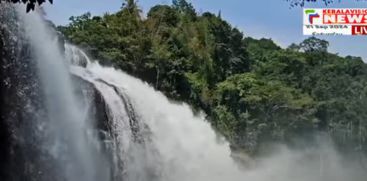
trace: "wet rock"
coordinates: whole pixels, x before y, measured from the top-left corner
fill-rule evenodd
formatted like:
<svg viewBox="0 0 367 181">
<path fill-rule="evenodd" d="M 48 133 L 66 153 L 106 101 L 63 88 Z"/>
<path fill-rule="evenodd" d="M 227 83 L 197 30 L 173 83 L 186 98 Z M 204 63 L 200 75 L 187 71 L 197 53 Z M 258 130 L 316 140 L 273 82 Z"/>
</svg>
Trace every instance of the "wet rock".
<svg viewBox="0 0 367 181">
<path fill-rule="evenodd" d="M 57 181 L 62 179 L 54 178 L 57 173 L 57 169 L 52 158 L 38 145 L 46 135 L 46 131 L 42 129 L 40 122 L 45 118 L 45 111 L 44 106 L 41 100 L 42 94 L 38 77 L 35 63 L 32 59 L 31 48 L 27 42 L 26 38 L 22 36 L 22 30 L 17 20 L 17 16 L 13 7 L 6 4 L 0 3 L 0 20 L 1 24 L 0 29 L 0 74 L 1 79 L 0 86 L 1 93 L 0 108 L 0 177 L 2 181 L 15 181 L 19 180 L 26 181 L 46 181 L 53 180 Z"/>
</svg>

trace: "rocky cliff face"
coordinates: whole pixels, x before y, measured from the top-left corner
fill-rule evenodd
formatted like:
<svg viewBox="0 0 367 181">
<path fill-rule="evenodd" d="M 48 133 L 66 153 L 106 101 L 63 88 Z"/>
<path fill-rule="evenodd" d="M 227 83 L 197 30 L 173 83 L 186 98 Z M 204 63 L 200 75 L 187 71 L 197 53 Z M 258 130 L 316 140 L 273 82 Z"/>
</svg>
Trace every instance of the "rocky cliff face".
<svg viewBox="0 0 367 181">
<path fill-rule="evenodd" d="M 0 45 L 1 60 L 0 64 L 1 70 L 1 81 L 0 85 L 1 91 L 1 118 L 0 122 L 1 126 L 1 142 L 0 146 L 1 152 L 1 178 L 5 178 L 5 180 L 27 180 L 28 175 L 33 180 L 42 180 L 43 172 L 49 171 L 46 165 L 41 164 L 39 159 L 40 153 L 37 147 L 37 142 L 40 137 L 36 135 L 41 133 L 34 130 L 37 130 L 35 122 L 39 120 L 43 113 L 42 104 L 39 99 L 41 91 L 39 89 L 40 82 L 38 80 L 35 67 L 35 63 L 32 61 L 30 49 L 24 37 L 21 36 L 21 29 L 17 21 L 17 17 L 14 9 L 6 4 L 1 4 L 0 18 L 1 22 L 0 33 Z"/>
<path fill-rule="evenodd" d="M 52 158 L 39 144 L 42 140 L 47 137 L 47 129 L 43 126 L 46 119 L 46 112 L 41 97 L 43 97 L 37 72 L 36 61 L 32 61 L 32 52 L 29 44 L 23 34 L 14 8 L 1 2 L 0 4 L 0 91 L 0 180 L 5 181 L 38 181 L 63 180 L 63 178 L 56 178 L 58 169 L 55 162 Z M 105 110 L 105 105 L 102 98 L 93 86 L 82 80 L 75 77 L 80 86 L 76 91 L 89 97 L 89 101 L 93 102 L 94 107 L 90 107 L 93 118 L 89 119 L 96 121 L 95 123 L 102 131 L 107 131 L 107 116 Z"/>
</svg>

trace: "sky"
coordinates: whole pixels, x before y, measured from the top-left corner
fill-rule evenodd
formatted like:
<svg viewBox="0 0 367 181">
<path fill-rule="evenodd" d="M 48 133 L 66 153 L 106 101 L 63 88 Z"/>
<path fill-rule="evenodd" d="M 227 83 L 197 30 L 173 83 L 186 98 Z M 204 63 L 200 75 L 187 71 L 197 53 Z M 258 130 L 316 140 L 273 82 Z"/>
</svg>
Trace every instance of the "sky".
<svg viewBox="0 0 367 181">
<path fill-rule="evenodd" d="M 202 13 L 208 11 L 214 13 L 221 12 L 222 18 L 228 21 L 233 26 L 238 28 L 247 36 L 258 38 L 270 38 L 282 47 L 286 47 L 293 43 L 298 43 L 307 38 L 302 31 L 302 8 L 299 7 L 291 8 L 289 3 L 285 0 L 193 0 L 187 0 L 193 4 L 198 13 Z M 53 5 L 46 4 L 45 7 L 47 13 L 47 17 L 57 25 L 65 25 L 69 23 L 69 17 L 80 15 L 89 11 L 93 15 L 102 15 L 107 12 L 113 13 L 119 10 L 122 4 L 122 0 L 55 0 Z M 367 63 L 367 36 L 317 36 L 330 42 L 330 46 L 329 51 L 344 56 L 348 55 L 359 56 L 363 58 Z M 327 6 L 331 8 L 367 8 L 367 0 L 342 0 Z M 171 4 L 171 0 L 139 0 L 138 5 L 146 14 L 152 6 L 159 4 Z M 309 3 L 304 7 L 321 8 L 325 8 L 325 5 L 321 3 Z"/>
</svg>

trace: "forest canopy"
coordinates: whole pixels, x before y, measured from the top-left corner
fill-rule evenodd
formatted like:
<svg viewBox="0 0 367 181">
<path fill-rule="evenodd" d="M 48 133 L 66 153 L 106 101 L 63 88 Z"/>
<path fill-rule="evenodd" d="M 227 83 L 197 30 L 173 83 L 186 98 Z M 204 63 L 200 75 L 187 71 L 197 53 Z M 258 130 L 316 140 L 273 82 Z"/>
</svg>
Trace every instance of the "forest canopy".
<svg viewBox="0 0 367 181">
<path fill-rule="evenodd" d="M 254 39 L 246 36 L 238 29 L 232 26 L 219 15 L 208 12 L 198 13 L 191 4 L 183 0 L 174 0 L 172 5 L 157 5 L 151 8 L 146 18 L 141 16 L 141 11 L 134 1 L 129 1 L 118 13 L 93 16 L 89 13 L 70 18 L 69 26 L 60 26 L 59 29 L 70 42 L 82 46 L 95 58 L 100 60 L 105 64 L 111 64 L 146 81 L 173 99 L 188 102 L 196 109 L 204 110 L 213 126 L 230 140 L 233 147 L 242 148 L 254 153 L 265 141 L 275 141 L 293 143 L 293 138 L 306 137 L 310 134 L 323 132 L 332 136 L 340 148 L 350 143 L 352 150 L 366 150 L 367 122 L 367 113 L 364 109 L 367 105 L 367 67 L 360 57 L 349 56 L 344 57 L 328 52 L 329 42 L 315 37 L 311 37 L 298 44 L 293 44 L 283 49 L 270 39 Z"/>
<path fill-rule="evenodd" d="M 40 5 L 46 2 L 47 0 L 0 0 L 0 3 L 5 2 L 18 3 L 22 3 L 27 5 L 26 7 L 26 11 L 29 12 L 30 10 L 34 10 L 37 4 Z M 291 7 L 295 7 L 298 6 L 302 7 L 305 6 L 306 3 L 315 3 L 321 1 L 327 6 L 328 5 L 334 2 L 336 0 L 285 0 L 289 2 Z M 127 4 L 134 2 L 134 0 L 124 0 L 128 3 L 122 3 L 124 4 L 122 5 Z M 51 4 L 53 3 L 53 0 L 48 0 Z M 176 0 L 177 3 L 182 1 L 178 1 Z M 342 0 L 338 0 L 339 3 Z"/>
</svg>

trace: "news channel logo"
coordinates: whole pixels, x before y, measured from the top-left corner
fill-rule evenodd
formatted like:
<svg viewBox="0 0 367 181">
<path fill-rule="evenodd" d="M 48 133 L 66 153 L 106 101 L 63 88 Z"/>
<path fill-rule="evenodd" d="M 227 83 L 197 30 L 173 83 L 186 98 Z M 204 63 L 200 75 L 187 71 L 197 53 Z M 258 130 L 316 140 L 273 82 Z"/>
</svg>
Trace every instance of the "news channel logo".
<svg viewBox="0 0 367 181">
<path fill-rule="evenodd" d="M 359 8 L 343 8 L 339 9 L 333 8 L 315 8 L 311 9 L 306 7 L 303 11 L 303 34 L 306 35 L 367 35 L 367 9 Z"/>
</svg>

